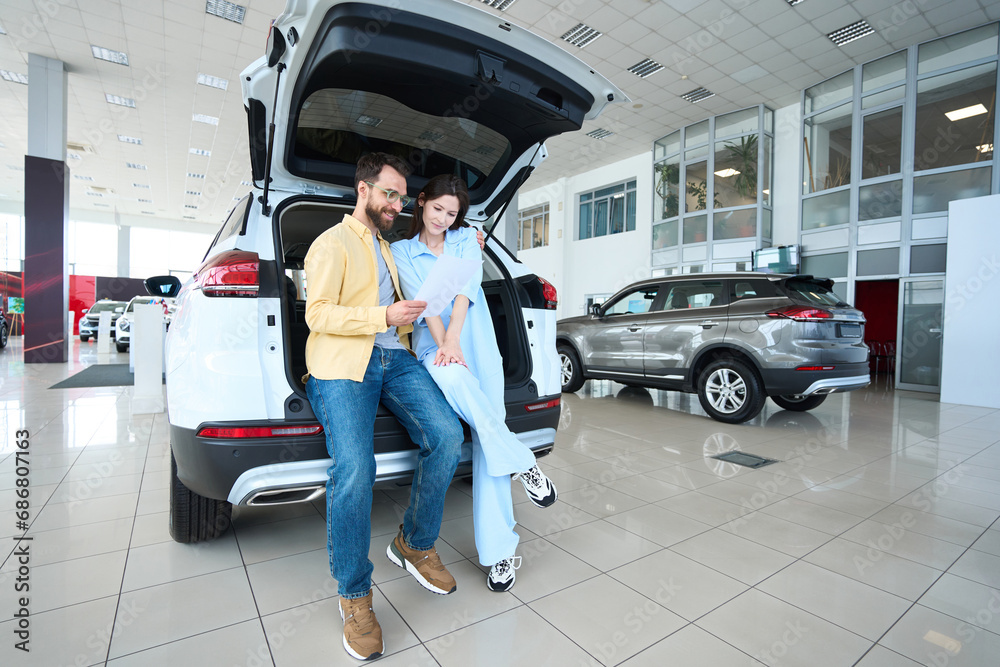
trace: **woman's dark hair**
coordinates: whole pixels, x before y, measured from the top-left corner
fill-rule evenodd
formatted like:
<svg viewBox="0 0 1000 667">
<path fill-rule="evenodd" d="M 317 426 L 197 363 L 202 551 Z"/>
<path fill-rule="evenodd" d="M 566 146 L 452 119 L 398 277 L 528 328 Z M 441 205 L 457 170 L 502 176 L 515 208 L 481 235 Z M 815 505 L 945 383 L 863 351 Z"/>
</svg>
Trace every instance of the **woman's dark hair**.
<svg viewBox="0 0 1000 667">
<path fill-rule="evenodd" d="M 431 178 L 422 189 L 420 193 L 424 198 L 424 205 L 442 196 L 449 195 L 455 196 L 459 202 L 459 211 L 455 221 L 448 230 L 456 230 L 460 228 L 470 226 L 465 221 L 465 216 L 470 206 L 468 192 L 466 184 L 459 176 L 444 174 Z M 424 225 L 423 220 L 423 207 L 419 203 L 419 196 L 411 220 L 410 226 L 405 236 L 408 240 L 418 236 Z"/>
</svg>

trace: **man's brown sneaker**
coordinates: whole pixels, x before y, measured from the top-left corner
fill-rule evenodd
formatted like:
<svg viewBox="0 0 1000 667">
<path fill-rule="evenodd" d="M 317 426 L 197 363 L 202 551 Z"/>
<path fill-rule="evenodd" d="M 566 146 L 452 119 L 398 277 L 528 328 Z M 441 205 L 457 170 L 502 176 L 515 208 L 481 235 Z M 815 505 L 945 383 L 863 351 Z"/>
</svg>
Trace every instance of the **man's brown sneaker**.
<svg viewBox="0 0 1000 667">
<path fill-rule="evenodd" d="M 426 551 L 419 551 L 408 547 L 402 538 L 402 525 L 399 532 L 393 541 L 387 548 L 387 557 L 396 565 L 405 569 L 413 575 L 422 586 L 434 593 L 444 595 L 454 592 L 457 588 L 455 580 L 442 563 L 439 556 L 433 547 Z"/>
<path fill-rule="evenodd" d="M 372 592 L 370 591 L 366 596 L 354 599 L 339 598 L 341 616 L 344 621 L 343 644 L 347 652 L 356 659 L 363 660 L 370 660 L 380 657 L 384 651 L 384 647 L 381 628 L 372 608 Z"/>
</svg>

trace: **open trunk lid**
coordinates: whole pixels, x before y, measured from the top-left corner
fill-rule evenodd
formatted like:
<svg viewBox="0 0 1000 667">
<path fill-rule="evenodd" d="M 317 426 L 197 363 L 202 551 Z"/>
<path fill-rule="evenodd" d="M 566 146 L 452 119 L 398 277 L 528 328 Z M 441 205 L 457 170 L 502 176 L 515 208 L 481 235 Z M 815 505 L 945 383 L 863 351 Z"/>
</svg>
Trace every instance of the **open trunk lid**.
<svg viewBox="0 0 1000 667">
<path fill-rule="evenodd" d="M 458 174 L 468 183 L 471 201 L 470 218 L 482 220 L 494 213 L 545 155 L 544 140 L 562 133 L 579 130 L 584 120 L 595 118 L 608 104 L 628 101 L 618 88 L 581 61 L 546 40 L 479 9 L 451 0 L 368 0 L 359 3 L 334 0 L 290 0 L 271 28 L 280 32 L 287 46 L 275 68 L 262 57 L 243 72 L 241 79 L 247 110 L 254 181 L 263 187 L 269 123 L 275 122 L 270 188 L 292 192 L 353 196 L 355 163 L 362 154 L 381 150 L 401 157 L 414 168 L 409 181 L 410 194 L 416 194 L 429 177 L 443 173 Z"/>
</svg>

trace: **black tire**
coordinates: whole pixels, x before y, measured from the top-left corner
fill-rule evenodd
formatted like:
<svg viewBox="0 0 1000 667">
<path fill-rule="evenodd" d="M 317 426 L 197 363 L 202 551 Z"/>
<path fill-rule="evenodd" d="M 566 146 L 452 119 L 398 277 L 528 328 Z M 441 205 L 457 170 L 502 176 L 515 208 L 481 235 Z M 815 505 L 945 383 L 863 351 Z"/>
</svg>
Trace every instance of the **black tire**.
<svg viewBox="0 0 1000 667">
<path fill-rule="evenodd" d="M 828 396 L 824 394 L 822 395 L 810 395 L 806 396 L 800 395 L 793 395 L 771 396 L 771 399 L 780 407 L 785 410 L 800 412 L 804 412 L 815 408 L 822 404 Z"/>
<path fill-rule="evenodd" d="M 90 336 L 88 335 L 80 335 L 80 338 L 81 342 L 88 342 L 90 338 Z"/>
<path fill-rule="evenodd" d="M 232 505 L 228 501 L 206 498 L 197 494 L 189 489 L 178 479 L 176 462 L 171 452 L 171 473 L 169 523 L 169 531 L 172 538 L 178 543 L 193 543 L 206 541 L 218 538 L 226 532 L 231 524 Z"/>
<path fill-rule="evenodd" d="M 697 382 L 699 400 L 703 409 L 714 419 L 721 422 L 733 424 L 745 422 L 757 416 L 762 409 L 766 398 L 761 382 L 755 371 L 744 362 L 737 359 L 722 358 L 709 363 L 700 373 Z"/>
<path fill-rule="evenodd" d="M 570 345 L 562 344 L 557 346 L 557 350 L 559 357 L 561 373 L 562 392 L 567 393 L 575 392 L 580 389 L 585 381 L 577 354 Z"/>
<path fill-rule="evenodd" d="M 127 343 L 122 343 L 116 342 L 116 348 L 118 352 L 127 352 L 129 348 L 129 344 Z"/>
<path fill-rule="evenodd" d="M 0 325 L 0 350 L 6 347 L 8 343 L 8 337 L 9 333 L 8 326 L 4 323 Z"/>
</svg>

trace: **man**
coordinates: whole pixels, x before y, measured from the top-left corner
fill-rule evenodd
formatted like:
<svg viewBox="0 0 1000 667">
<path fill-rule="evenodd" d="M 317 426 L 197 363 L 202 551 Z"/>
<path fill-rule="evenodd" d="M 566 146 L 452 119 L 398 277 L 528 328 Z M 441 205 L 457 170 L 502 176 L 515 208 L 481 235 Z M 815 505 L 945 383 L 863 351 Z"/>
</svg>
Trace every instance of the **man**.
<svg viewBox="0 0 1000 667">
<path fill-rule="evenodd" d="M 453 592 L 457 585 L 434 549 L 441 523 L 445 494 L 457 466 L 463 435 L 460 423 L 433 380 L 404 344 L 416 318 L 426 306 L 426 302 L 402 300 L 395 264 L 388 245 L 379 232 L 389 230 L 406 203 L 408 166 L 399 158 L 378 152 L 359 159 L 355 176 L 357 203 L 353 213 L 315 239 L 304 261 L 308 284 L 306 320 L 311 331 L 305 348 L 309 376 L 305 387 L 314 410 L 325 431 L 327 448 L 333 461 L 327 484 L 328 547 L 332 574 L 338 581 L 341 614 L 345 621 L 343 643 L 349 655 L 366 661 L 384 653 L 381 629 L 372 608 L 372 564 L 368 558 L 373 487 L 376 472 L 372 437 L 379 400 L 394 413 L 420 449 L 409 502 L 400 531 L 387 549 L 388 558 L 408 571 L 428 590 L 442 595 Z"/>
</svg>

